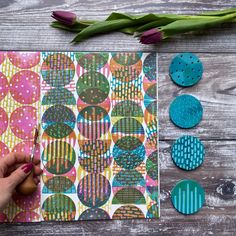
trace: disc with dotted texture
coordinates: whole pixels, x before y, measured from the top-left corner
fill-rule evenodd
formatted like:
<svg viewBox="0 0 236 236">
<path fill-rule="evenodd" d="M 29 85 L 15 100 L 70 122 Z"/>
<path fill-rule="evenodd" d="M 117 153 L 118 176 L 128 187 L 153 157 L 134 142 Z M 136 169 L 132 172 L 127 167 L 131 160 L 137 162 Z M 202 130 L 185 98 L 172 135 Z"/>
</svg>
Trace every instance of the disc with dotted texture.
<svg viewBox="0 0 236 236">
<path fill-rule="evenodd" d="M 177 211 L 181 213 L 186 215 L 193 214 L 197 212 L 202 208 L 205 201 L 205 192 L 203 188 L 202 188 L 200 184 L 193 180 L 181 180 L 181 181 L 177 183 L 175 187 L 172 189 L 171 196 L 171 200 L 174 207 Z"/>
<path fill-rule="evenodd" d="M 191 53 L 181 53 L 174 57 L 170 65 L 169 69 L 169 73 L 172 80 L 178 85 L 185 87 L 189 87 L 194 85 L 200 81 L 198 80 L 201 80 L 203 72 L 203 66 L 201 62 L 197 56 Z"/>
<path fill-rule="evenodd" d="M 193 170 L 200 166 L 203 163 L 205 154 L 205 150 L 204 146 L 201 141 L 197 138 L 193 136 L 185 135 L 176 140 L 174 144 L 172 146 L 172 159 L 176 165 L 177 166 L 182 169 L 187 170 Z"/>
</svg>

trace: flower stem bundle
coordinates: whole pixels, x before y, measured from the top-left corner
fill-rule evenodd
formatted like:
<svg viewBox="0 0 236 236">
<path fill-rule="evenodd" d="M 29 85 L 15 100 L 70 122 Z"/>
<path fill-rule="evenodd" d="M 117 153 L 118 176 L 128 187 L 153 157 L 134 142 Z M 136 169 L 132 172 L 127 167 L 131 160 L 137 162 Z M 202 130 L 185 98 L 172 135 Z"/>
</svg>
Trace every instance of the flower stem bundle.
<svg viewBox="0 0 236 236">
<path fill-rule="evenodd" d="M 51 27 L 57 28 L 76 33 L 76 35 L 72 41 L 74 43 L 78 43 L 96 35 L 101 34 L 118 31 L 127 34 L 128 34 L 140 37 L 140 42 L 144 44 L 154 44 L 171 37 L 180 34 L 202 30 L 219 26 L 223 23 L 228 22 L 236 22 L 236 8 L 233 8 L 224 10 L 209 12 L 199 15 L 188 15 L 166 14 L 157 14 L 133 15 L 113 12 L 108 18 L 103 21 L 91 20 L 78 20 L 75 13 L 63 11 L 53 11 L 52 16 L 56 21 L 52 22 Z"/>
</svg>

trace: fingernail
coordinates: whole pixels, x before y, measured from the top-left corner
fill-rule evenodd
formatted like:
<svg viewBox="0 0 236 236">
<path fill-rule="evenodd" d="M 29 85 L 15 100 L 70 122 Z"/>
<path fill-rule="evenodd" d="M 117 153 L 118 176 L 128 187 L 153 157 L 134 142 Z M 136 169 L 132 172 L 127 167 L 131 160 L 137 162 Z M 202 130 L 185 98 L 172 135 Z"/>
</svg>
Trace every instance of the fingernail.
<svg viewBox="0 0 236 236">
<path fill-rule="evenodd" d="M 29 173 L 32 169 L 34 165 L 33 164 L 31 161 L 30 163 L 28 163 L 22 166 L 21 168 L 25 173 Z"/>
</svg>

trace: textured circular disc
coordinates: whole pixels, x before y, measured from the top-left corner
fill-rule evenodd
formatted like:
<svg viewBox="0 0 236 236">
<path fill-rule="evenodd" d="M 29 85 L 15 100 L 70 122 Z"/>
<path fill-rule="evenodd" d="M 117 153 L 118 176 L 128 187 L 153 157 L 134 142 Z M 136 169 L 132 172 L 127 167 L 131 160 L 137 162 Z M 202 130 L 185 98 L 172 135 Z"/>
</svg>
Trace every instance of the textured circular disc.
<svg viewBox="0 0 236 236">
<path fill-rule="evenodd" d="M 203 66 L 201 62 L 197 56 L 191 53 L 181 53 L 174 57 L 170 65 L 169 69 L 169 73 L 172 80 L 177 84 L 184 87 L 187 87 L 195 85 L 202 78 L 203 70 Z"/>
<path fill-rule="evenodd" d="M 199 100 L 193 96 L 185 94 L 186 95 L 181 95 L 175 98 L 175 100 L 171 103 L 169 111 L 170 118 L 172 122 L 176 125 L 181 128 L 191 128 L 199 124 L 202 118 L 203 113 L 203 109 L 201 104 Z"/>
<path fill-rule="evenodd" d="M 190 215 L 188 214 L 193 214 L 199 211 L 202 207 L 204 203 L 205 199 L 205 192 L 201 185 L 195 181 L 191 180 L 181 180 L 181 181 L 177 183 L 175 187 L 172 189 L 171 196 L 171 200 L 173 205 L 177 211 L 183 214 Z"/>
<path fill-rule="evenodd" d="M 196 168 L 202 164 L 204 160 L 205 151 L 204 146 L 198 138 L 191 136 L 182 136 L 182 137 L 176 140 L 172 147 L 172 158 L 175 164 L 180 168 L 186 170 L 192 170 Z"/>
</svg>

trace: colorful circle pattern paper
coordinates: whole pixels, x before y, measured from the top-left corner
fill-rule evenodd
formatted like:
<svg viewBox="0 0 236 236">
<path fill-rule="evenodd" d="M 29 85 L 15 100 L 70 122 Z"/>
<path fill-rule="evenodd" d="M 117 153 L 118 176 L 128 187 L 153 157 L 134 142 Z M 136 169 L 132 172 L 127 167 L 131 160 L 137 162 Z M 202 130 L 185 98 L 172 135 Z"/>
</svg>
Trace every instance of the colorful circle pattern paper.
<svg viewBox="0 0 236 236">
<path fill-rule="evenodd" d="M 40 93 L 40 52 L 18 52 L 11 51 L 7 52 L 0 52 L 0 158 L 12 152 L 23 152 L 30 154 L 33 147 L 33 131 L 38 122 Z M 20 195 L 13 195 L 12 200 L 2 214 L 0 214 L 0 221 L 19 222 L 23 222 L 40 221 L 40 184 L 37 191 L 31 196 L 24 197 Z M 35 158 L 39 158 L 39 149 L 37 146 Z"/>
<path fill-rule="evenodd" d="M 104 53 L 83 53 L 85 54 L 78 53 L 76 56 L 78 63 L 77 71 L 78 75 L 78 80 L 76 86 L 77 93 L 79 98 L 77 105 L 78 109 L 77 126 L 80 135 L 78 141 L 81 151 L 79 152 L 78 159 L 81 167 L 85 172 L 84 176 L 80 175 L 77 191 L 78 197 L 82 204 L 90 208 L 86 212 L 83 212 L 80 219 L 87 218 L 95 219 L 104 216 L 106 220 L 108 214 L 106 211 L 99 208 L 105 206 L 110 197 L 111 193 L 111 188 L 110 183 L 105 174 L 105 171 L 109 169 L 112 159 L 110 148 L 110 118 L 108 114 L 110 109 L 110 101 L 108 97 L 110 91 L 110 87 L 106 71 L 103 67 L 105 67 L 108 61 L 108 54 Z"/>
<path fill-rule="evenodd" d="M 113 109 L 111 114 L 112 126 L 112 139 L 114 143 L 112 154 L 115 162 L 115 168 L 113 167 L 113 171 L 118 173 L 114 177 L 112 185 L 113 194 L 112 205 L 124 205 L 116 209 L 112 217 L 114 219 L 140 218 L 144 217 L 141 206 L 148 204 L 156 204 L 158 201 L 158 195 L 154 193 L 153 195 L 149 194 L 149 198 L 144 197 L 145 190 L 149 193 L 147 184 L 155 190 L 157 186 L 157 165 L 153 164 L 153 169 L 149 168 L 149 171 L 152 176 L 156 174 L 153 181 L 146 182 L 145 178 L 145 172 L 142 171 L 142 166 L 145 165 L 147 154 L 156 150 L 156 142 L 152 143 L 152 136 L 157 134 L 155 123 L 156 115 L 157 110 L 155 106 L 156 102 L 156 54 L 150 54 L 146 55 L 145 60 L 141 60 L 142 54 L 136 53 L 114 53 L 111 60 L 112 82 L 112 99 Z M 144 76 L 141 76 L 142 72 L 139 68 L 142 64 Z M 142 87 L 145 92 L 143 95 Z M 146 109 L 143 111 L 143 105 Z"/>
<path fill-rule="evenodd" d="M 196 181 L 190 180 L 183 180 L 179 182 L 178 182 L 171 192 L 171 198 L 173 206 L 181 213 L 186 215 L 193 214 L 199 211 L 203 206 L 205 199 L 205 194 L 204 190 Z"/>
<path fill-rule="evenodd" d="M 7 222 L 50 221 L 91 220 L 116 219 L 151 218 L 159 217 L 158 155 L 157 98 L 157 58 L 155 53 L 129 52 L 0 52 L 0 152 L 1 156 L 7 155 L 10 151 L 32 153 L 34 128 L 40 121 L 40 142 L 36 147 L 35 158 L 40 159 L 43 172 L 40 184 L 37 192 L 30 196 L 25 197 L 15 194 L 9 207 L 0 214 L 0 221 Z"/>
<path fill-rule="evenodd" d="M 176 141 L 173 145 L 172 148 L 172 158 L 175 164 L 180 168 L 186 170 L 191 170 L 195 169 L 199 166 L 201 165 L 204 160 L 205 151 L 204 146 L 198 138 L 191 136 L 183 136 L 177 140 Z"/>
</svg>

